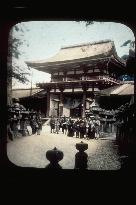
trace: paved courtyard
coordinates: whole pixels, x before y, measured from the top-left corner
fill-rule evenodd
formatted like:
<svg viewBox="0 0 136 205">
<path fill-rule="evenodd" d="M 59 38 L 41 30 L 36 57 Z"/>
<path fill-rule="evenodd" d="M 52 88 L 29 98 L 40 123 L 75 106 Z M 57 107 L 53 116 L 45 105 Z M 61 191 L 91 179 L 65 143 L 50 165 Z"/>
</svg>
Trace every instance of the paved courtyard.
<svg viewBox="0 0 136 205">
<path fill-rule="evenodd" d="M 44 125 L 42 130 L 41 135 L 33 135 L 16 139 L 7 143 L 7 154 L 10 161 L 15 164 L 22 167 L 29 167 L 44 168 L 50 162 L 46 158 L 46 154 L 47 150 L 52 149 L 56 147 L 61 150 L 64 154 L 63 160 L 59 163 L 63 169 L 73 169 L 75 162 L 75 154 L 77 153 L 76 146 L 75 148 L 76 143 L 81 142 L 81 138 L 69 137 L 61 133 L 57 134 L 50 134 L 50 128 L 48 125 Z M 117 147 L 115 144 L 115 136 L 110 136 L 108 137 L 104 137 L 97 140 L 93 139 L 89 140 L 83 139 L 82 141 L 88 143 L 88 150 L 85 151 L 88 155 L 88 169 L 93 170 L 115 170 L 120 169 L 121 166 L 118 153 L 117 152 Z"/>
</svg>

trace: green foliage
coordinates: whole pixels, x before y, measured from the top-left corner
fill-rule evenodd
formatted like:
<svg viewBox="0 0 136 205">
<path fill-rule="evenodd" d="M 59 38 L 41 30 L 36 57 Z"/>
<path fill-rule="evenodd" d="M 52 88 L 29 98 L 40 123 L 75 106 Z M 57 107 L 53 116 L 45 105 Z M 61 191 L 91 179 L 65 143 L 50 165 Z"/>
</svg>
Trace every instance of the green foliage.
<svg viewBox="0 0 136 205">
<path fill-rule="evenodd" d="M 131 40 L 128 40 L 124 42 L 121 46 L 122 47 L 126 46 L 131 43 Z"/>
<path fill-rule="evenodd" d="M 85 21 L 86 25 L 86 27 L 90 25 L 94 24 L 94 21 Z M 76 21 L 80 23 L 80 22 L 84 22 L 82 21 Z"/>
<path fill-rule="evenodd" d="M 90 25 L 94 24 L 94 21 L 86 21 L 86 27 Z"/>
<path fill-rule="evenodd" d="M 23 37 L 24 37 L 24 32 L 28 31 L 23 24 L 21 25 L 16 24 L 12 29 L 10 33 L 9 42 L 9 57 L 10 61 L 8 69 L 8 77 L 11 77 L 17 79 L 19 82 L 24 83 L 29 82 L 28 78 L 23 74 L 26 74 L 31 75 L 28 73 L 24 73 L 24 69 L 17 65 L 17 63 L 13 63 L 13 61 L 18 60 L 22 54 L 23 53 L 19 51 L 20 46 L 23 44 L 27 44 L 27 46 L 29 46 L 27 42 L 25 41 Z M 19 36 L 13 35 L 13 30 L 15 33 L 20 32 L 20 36 L 22 36 L 22 38 L 17 37 Z"/>
<path fill-rule="evenodd" d="M 129 55 L 126 55 L 126 54 L 121 57 L 121 58 L 126 61 L 128 59 Z"/>
</svg>

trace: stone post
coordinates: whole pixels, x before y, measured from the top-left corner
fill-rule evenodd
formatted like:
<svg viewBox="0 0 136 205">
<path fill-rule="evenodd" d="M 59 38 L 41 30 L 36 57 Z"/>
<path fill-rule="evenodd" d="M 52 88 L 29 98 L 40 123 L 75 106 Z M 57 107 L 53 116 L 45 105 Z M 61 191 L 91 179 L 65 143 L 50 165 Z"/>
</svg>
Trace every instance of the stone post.
<svg viewBox="0 0 136 205">
<path fill-rule="evenodd" d="M 87 169 L 88 157 L 87 153 L 85 152 L 84 151 L 88 149 L 88 145 L 87 143 L 83 143 L 81 140 L 81 142 L 76 144 L 76 149 L 80 151 L 76 153 L 75 158 L 75 169 Z"/>
<path fill-rule="evenodd" d="M 46 158 L 51 162 L 44 168 L 51 169 L 62 169 L 62 167 L 57 163 L 62 160 L 64 155 L 62 151 L 58 150 L 55 146 L 54 149 L 50 150 L 49 149 L 46 153 Z"/>
</svg>

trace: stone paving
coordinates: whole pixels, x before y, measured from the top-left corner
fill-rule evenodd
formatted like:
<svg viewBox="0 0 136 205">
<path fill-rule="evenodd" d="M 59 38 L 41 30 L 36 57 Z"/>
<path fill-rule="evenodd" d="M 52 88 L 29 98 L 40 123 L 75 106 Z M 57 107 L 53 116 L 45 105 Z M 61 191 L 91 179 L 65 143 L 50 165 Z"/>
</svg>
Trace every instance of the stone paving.
<svg viewBox="0 0 136 205">
<path fill-rule="evenodd" d="M 44 125 L 42 130 L 41 135 L 33 135 L 16 139 L 7 143 L 7 154 L 10 161 L 15 164 L 22 167 L 30 167 L 43 168 L 50 162 L 46 158 L 46 151 L 55 147 L 61 150 L 64 154 L 63 160 L 59 163 L 63 169 L 73 169 L 75 162 L 75 155 L 77 151 L 75 147 L 76 143 L 81 142 L 81 138 L 69 137 L 61 133 L 57 134 L 50 134 L 50 128 L 48 125 Z M 121 168 L 119 157 L 117 151 L 117 147 L 115 144 L 115 136 L 111 136 L 101 138 L 97 140 L 93 139 L 90 140 L 84 139 L 82 141 L 88 143 L 88 150 L 85 151 L 88 155 L 88 170 L 116 170 Z"/>
</svg>

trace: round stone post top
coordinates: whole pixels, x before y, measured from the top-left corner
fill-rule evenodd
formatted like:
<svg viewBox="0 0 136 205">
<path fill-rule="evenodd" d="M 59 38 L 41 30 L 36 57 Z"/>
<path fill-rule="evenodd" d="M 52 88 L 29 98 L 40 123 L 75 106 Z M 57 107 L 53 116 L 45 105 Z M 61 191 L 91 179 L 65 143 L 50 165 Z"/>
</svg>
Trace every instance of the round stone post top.
<svg viewBox="0 0 136 205">
<path fill-rule="evenodd" d="M 88 149 L 88 144 L 83 142 L 82 140 L 80 143 L 76 143 L 76 149 L 80 151 L 84 151 Z"/>
<path fill-rule="evenodd" d="M 46 158 L 52 163 L 57 163 L 62 160 L 64 155 L 62 151 L 57 149 L 55 146 L 52 150 L 48 150 L 46 153 Z"/>
</svg>

